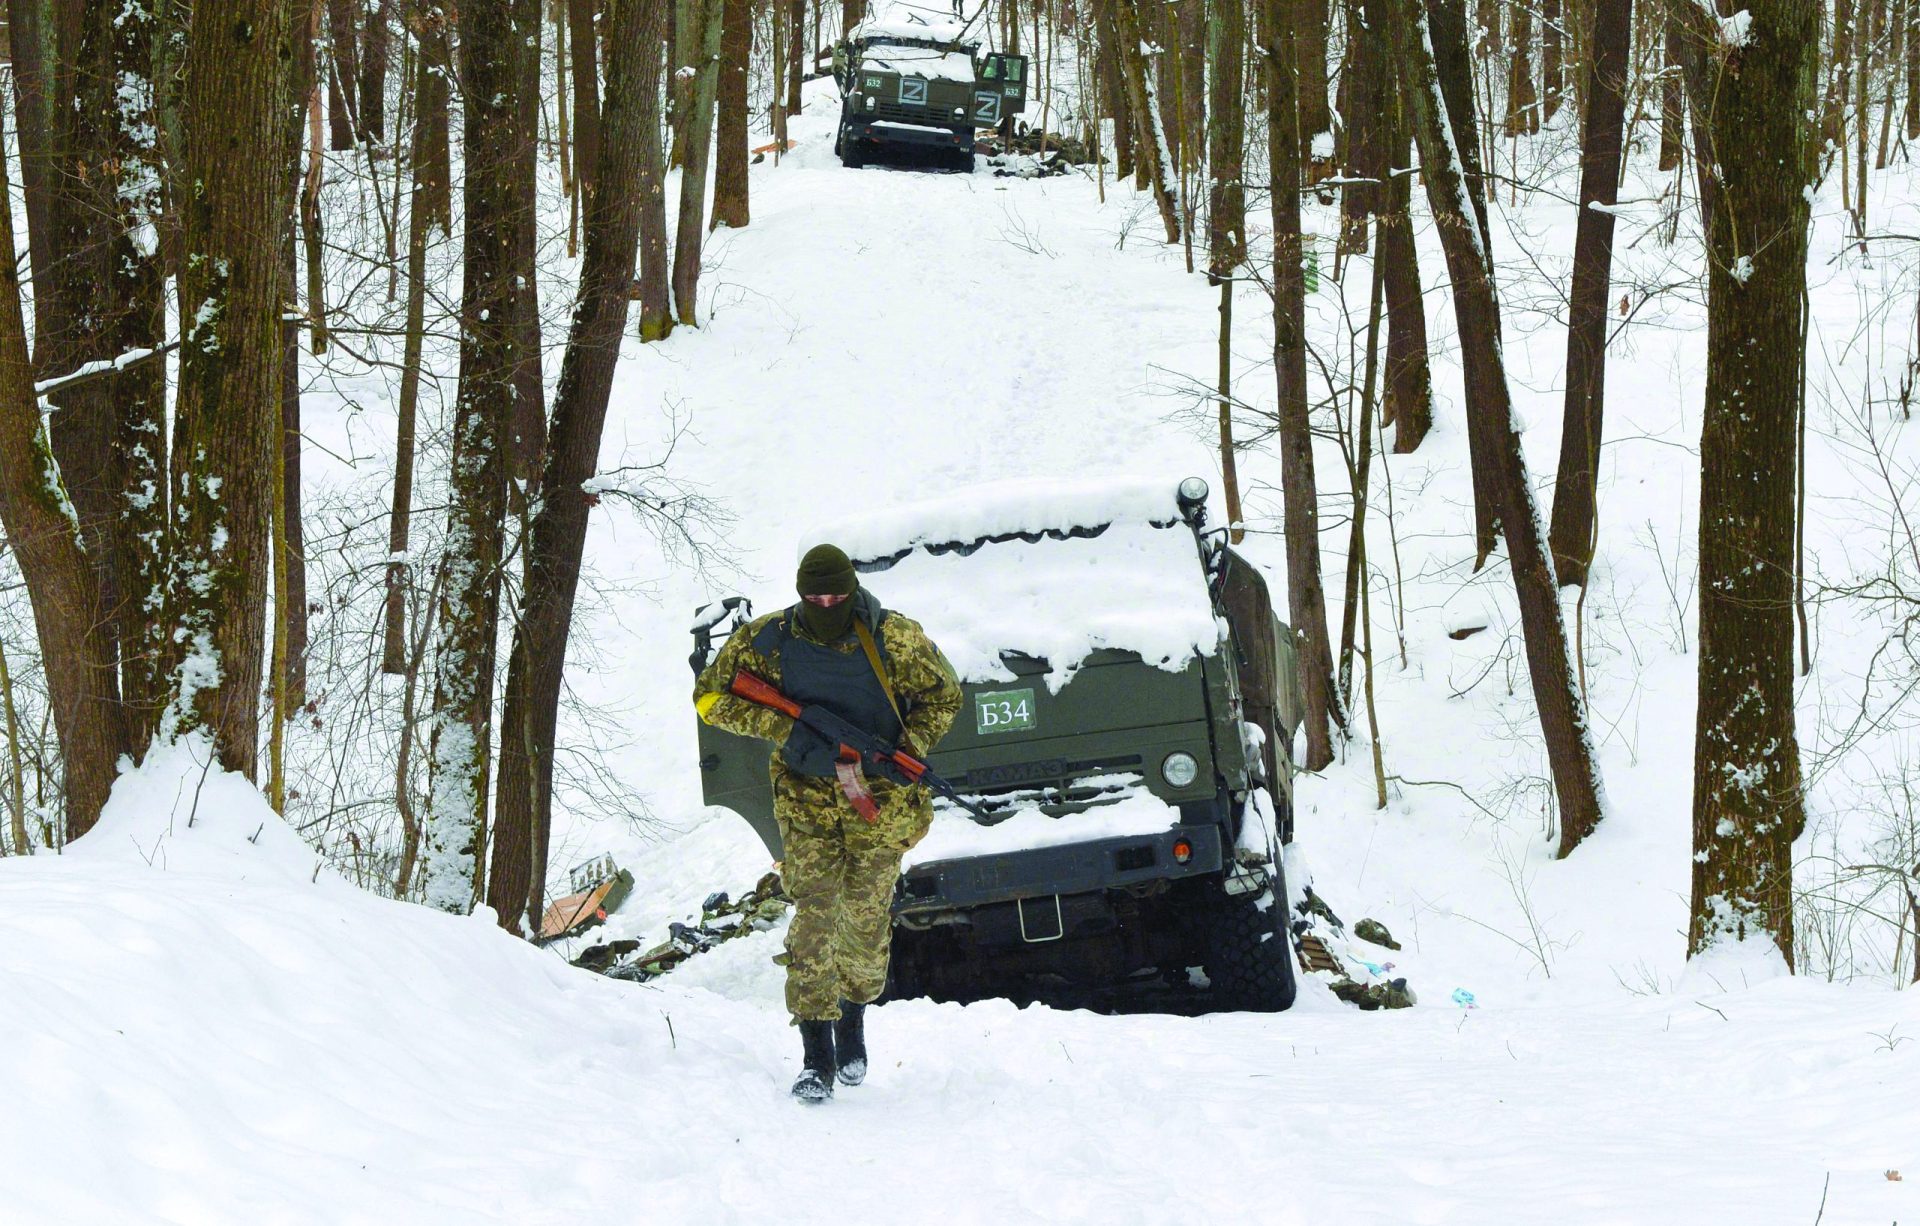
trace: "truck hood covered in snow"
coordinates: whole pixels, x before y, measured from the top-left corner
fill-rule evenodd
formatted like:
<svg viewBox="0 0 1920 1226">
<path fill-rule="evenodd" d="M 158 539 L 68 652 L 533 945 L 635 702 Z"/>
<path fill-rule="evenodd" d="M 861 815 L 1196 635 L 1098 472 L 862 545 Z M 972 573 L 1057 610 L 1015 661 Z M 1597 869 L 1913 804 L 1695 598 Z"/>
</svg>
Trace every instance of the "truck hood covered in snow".
<svg viewBox="0 0 1920 1226">
<path fill-rule="evenodd" d="M 1048 662 L 1047 683 L 1056 693 L 1087 658 L 1101 648 L 1131 651 L 1157 666 L 1180 671 L 1196 653 L 1212 654 L 1221 638 L 1193 536 L 1177 514 L 1173 479 L 1003 482 L 976 486 L 944 498 L 823 526 L 802 536 L 802 549 L 827 541 L 845 549 L 885 605 L 921 622 L 965 681 L 1011 680 L 1003 655 L 1013 653 Z"/>
</svg>

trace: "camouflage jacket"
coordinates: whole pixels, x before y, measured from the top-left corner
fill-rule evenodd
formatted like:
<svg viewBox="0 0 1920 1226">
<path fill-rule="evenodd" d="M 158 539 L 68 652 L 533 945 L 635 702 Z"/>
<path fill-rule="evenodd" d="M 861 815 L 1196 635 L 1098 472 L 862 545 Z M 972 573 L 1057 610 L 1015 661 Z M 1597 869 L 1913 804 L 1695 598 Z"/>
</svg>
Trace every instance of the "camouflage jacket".
<svg viewBox="0 0 1920 1226">
<path fill-rule="evenodd" d="M 905 721 L 904 747 L 921 755 L 931 751 L 945 735 L 959 712 L 963 696 L 953 668 L 917 622 L 896 612 L 885 614 L 877 636 L 889 666 L 889 680 Z M 735 631 L 698 678 L 692 698 L 702 720 L 713 727 L 783 745 L 795 722 L 785 715 L 730 694 L 729 688 L 737 672 L 746 670 L 777 686 L 782 683 L 779 657 L 755 650 L 754 639 L 772 620 L 791 617 L 790 633 L 814 642 L 790 608 L 762 616 Z M 776 799 L 831 804 L 838 802 L 839 792 L 831 780 L 810 779 L 793 774 L 777 752 L 771 756 Z M 859 653 L 862 649 L 856 636 L 850 633 L 837 642 L 824 645 L 840 652 Z M 884 779 L 869 779 L 876 796 L 884 800 L 895 788 Z M 924 793 L 918 788 L 901 791 Z"/>
</svg>

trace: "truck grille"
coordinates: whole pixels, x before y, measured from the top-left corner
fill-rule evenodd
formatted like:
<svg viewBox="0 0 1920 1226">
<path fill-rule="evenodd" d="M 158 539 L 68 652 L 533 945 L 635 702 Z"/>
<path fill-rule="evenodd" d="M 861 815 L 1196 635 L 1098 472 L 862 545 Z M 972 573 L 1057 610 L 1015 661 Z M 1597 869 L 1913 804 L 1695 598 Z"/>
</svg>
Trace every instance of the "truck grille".
<svg viewBox="0 0 1920 1226">
<path fill-rule="evenodd" d="M 1052 759 L 977 768 L 954 780 L 955 786 L 976 800 L 991 816 L 1011 816 L 1018 808 L 1034 806 L 1053 817 L 1111 805 L 1145 788 L 1139 754 L 1095 760 Z"/>
<path fill-rule="evenodd" d="M 895 101 L 881 99 L 876 102 L 876 108 L 866 114 L 881 120 L 910 123 L 923 126 L 952 129 L 957 126 L 968 125 L 964 115 L 956 118 L 952 113 L 952 107 L 933 107 L 913 105 L 903 105 Z"/>
</svg>

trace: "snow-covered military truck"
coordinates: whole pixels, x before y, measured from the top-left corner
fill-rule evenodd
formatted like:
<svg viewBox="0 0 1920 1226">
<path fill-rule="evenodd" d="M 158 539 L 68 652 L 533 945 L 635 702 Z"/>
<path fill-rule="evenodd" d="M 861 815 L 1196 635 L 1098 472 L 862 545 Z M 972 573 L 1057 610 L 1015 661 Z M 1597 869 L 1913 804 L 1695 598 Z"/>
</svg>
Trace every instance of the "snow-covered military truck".
<svg viewBox="0 0 1920 1226">
<path fill-rule="evenodd" d="M 877 149 L 908 147 L 934 151 L 955 169 L 971 171 L 976 128 L 997 127 L 1004 118 L 1023 111 L 1027 95 L 1026 57 L 982 51 L 978 40 L 964 25 L 906 20 L 869 20 L 833 49 L 834 74 L 843 103 L 835 150 L 847 167 L 858 168 Z"/>
<path fill-rule="evenodd" d="M 1091 988 L 1161 974 L 1178 983 L 1198 966 L 1222 1007 L 1278 1011 L 1292 1004 L 1296 988 L 1280 847 L 1292 838 L 1291 741 L 1301 711 L 1290 630 L 1276 617 L 1263 576 L 1207 522 L 1207 482 L 1192 477 L 1183 482 L 1018 482 L 976 487 L 947 500 L 824 527 L 802 543 L 835 542 L 853 558 L 862 582 L 883 604 L 919 621 L 956 667 L 966 696 L 957 722 L 928 761 L 986 815 L 983 821 L 940 801 L 929 835 L 907 856 L 894 907 L 895 931 L 888 996 L 970 997 L 1019 976 L 1054 976 Z M 699 724 L 704 799 L 744 816 L 777 860 L 782 853 L 769 776 L 769 746 Z M 738 597 L 696 614 L 694 671 L 706 666 L 716 634 L 751 619 L 751 605 Z"/>
</svg>

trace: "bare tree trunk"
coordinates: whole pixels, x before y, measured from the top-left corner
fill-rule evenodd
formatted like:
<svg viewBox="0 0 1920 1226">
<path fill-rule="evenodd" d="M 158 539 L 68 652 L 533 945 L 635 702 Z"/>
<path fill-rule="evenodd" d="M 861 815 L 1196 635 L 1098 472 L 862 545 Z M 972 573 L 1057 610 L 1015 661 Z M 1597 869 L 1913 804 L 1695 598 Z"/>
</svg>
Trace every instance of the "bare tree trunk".
<svg viewBox="0 0 1920 1226">
<path fill-rule="evenodd" d="M 287 187 L 283 141 L 292 30 L 288 5 L 280 0 L 196 0 L 187 50 L 184 103 L 188 199 L 182 202 L 185 258 L 179 277 L 183 332 L 173 462 L 176 502 L 170 606 L 175 620 L 172 732 L 206 731 L 223 767 L 255 777 L 272 507 L 280 494 L 273 481 L 280 417 L 282 285 L 280 245 L 261 238 L 282 233 Z"/>
<path fill-rule="evenodd" d="M 4 714 L 4 728 L 8 758 L 7 808 L 13 855 L 30 854 L 31 844 L 26 819 L 23 758 L 21 751 L 17 709 L 12 678 L 4 652 L 4 636 L 0 636 L 0 714 Z"/>
<path fill-rule="evenodd" d="M 1329 17 L 1327 0 L 1297 0 L 1294 20 L 1299 23 L 1295 35 L 1296 94 L 1299 113 L 1300 155 L 1310 166 L 1316 155 L 1315 144 L 1332 131 L 1332 113 L 1329 99 L 1328 56 Z"/>
<path fill-rule="evenodd" d="M 665 204 L 665 171 L 658 100 L 663 62 L 663 47 L 653 46 L 650 53 L 639 57 L 636 69 L 640 75 L 644 121 L 641 126 L 641 168 L 640 272 L 636 288 L 639 304 L 638 334 L 643 343 L 664 339 L 676 324 L 669 302 L 671 273 Z"/>
<path fill-rule="evenodd" d="M 412 492 L 425 319 L 426 279 L 426 248 L 435 223 L 430 202 L 432 167 L 417 138 L 430 110 L 433 90 L 445 90 L 444 80 L 431 70 L 423 53 L 416 72 L 416 131 L 410 195 L 405 333 L 397 426 L 395 475 L 390 516 L 389 553 L 386 576 L 382 670 L 390 675 L 409 675 L 414 667 L 406 630 Z"/>
<path fill-rule="evenodd" d="M 1147 66 L 1141 27 L 1133 0 L 1105 0 L 1114 24 L 1115 39 L 1128 94 L 1140 167 L 1145 168 L 1161 216 L 1168 243 L 1178 243 L 1181 236 L 1180 208 L 1175 195 L 1178 181 Z"/>
<path fill-rule="evenodd" d="M 1424 300 L 1410 210 L 1411 177 L 1399 175 L 1388 191 L 1392 210 L 1379 218 L 1379 259 L 1383 261 L 1388 314 L 1385 393 L 1382 403 L 1383 420 L 1394 425 L 1394 452 L 1404 454 L 1416 451 L 1432 427 L 1433 411 Z"/>
<path fill-rule="evenodd" d="M 1302 10 L 1314 7 L 1318 0 L 1262 0 L 1258 33 L 1266 70 L 1271 209 L 1274 253 L 1276 409 L 1281 455 L 1290 621 L 1295 637 L 1304 698 L 1307 770 L 1320 771 L 1333 761 L 1332 730 L 1345 721 L 1334 700 L 1332 666 L 1320 566 L 1317 492 L 1308 409 L 1304 271 L 1302 264 L 1300 193 L 1302 185 L 1300 115 L 1294 74 L 1286 69 L 1301 54 L 1296 33 L 1306 24 Z"/>
<path fill-rule="evenodd" d="M 1607 331 L 1614 222 L 1613 206 L 1617 203 L 1631 35 L 1631 0 L 1591 0 L 1594 14 L 1592 52 L 1589 61 L 1581 177 L 1570 299 L 1563 434 L 1553 507 L 1551 543 L 1559 583 L 1585 585 L 1596 542 L 1596 485 L 1603 421 Z"/>
<path fill-rule="evenodd" d="M 696 50 L 697 68 L 688 96 L 690 109 L 683 129 L 685 150 L 677 230 L 673 255 L 672 290 L 678 322 L 690 326 L 697 324 L 697 298 L 704 230 L 707 178 L 716 105 L 716 91 L 724 0 L 688 0 L 690 13 L 697 26 L 697 35 L 689 45 Z"/>
<path fill-rule="evenodd" d="M 1565 85 L 1564 20 L 1562 0 L 1542 0 L 1542 38 L 1543 118 L 1549 122 L 1555 117 L 1560 106 Z"/>
<path fill-rule="evenodd" d="M 1538 96 L 1532 73 L 1531 47 L 1533 34 L 1530 0 L 1515 0 L 1511 5 L 1508 87 L 1508 110 L 1506 129 L 1509 136 L 1537 133 L 1539 129 Z"/>
<path fill-rule="evenodd" d="M 359 59 L 352 0 L 325 0 L 330 73 L 329 78 L 329 115 L 332 150 L 343 151 L 354 148 L 357 125 L 358 104 L 355 93 L 359 78 Z"/>
<path fill-rule="evenodd" d="M 1473 97 L 1471 59 L 1467 43 L 1464 10 L 1447 0 L 1427 0 L 1425 11 L 1429 27 L 1426 49 L 1431 55 L 1446 119 L 1476 228 L 1481 259 L 1490 271 L 1492 254 Z M 1467 374 L 1468 427 L 1475 508 L 1476 570 L 1483 566 L 1497 544 L 1500 531 L 1497 456 L 1498 444 L 1486 439 L 1473 443 L 1474 433 L 1492 420 L 1484 414 L 1475 414 L 1471 407 L 1476 401 L 1485 402 L 1492 392 L 1472 385 L 1477 370 L 1463 359 L 1463 366 Z M 1412 120 L 1423 102 L 1408 95 L 1406 59 L 1397 54 L 1407 112 Z M 1496 347 L 1499 341 L 1500 324 L 1496 310 L 1484 322 Z M 1483 27 L 1498 48 L 1498 4 L 1492 4 L 1492 25 Z M 1419 136 L 1423 166 L 1427 165 L 1424 136 Z"/>
<path fill-rule="evenodd" d="M 511 440 L 518 398 L 516 382 L 526 362 L 519 237 L 525 200 L 518 178 L 533 133 L 526 124 L 527 57 L 520 51 L 540 16 L 530 0 L 466 0 L 458 10 L 465 119 L 465 220 L 459 388 L 456 399 L 449 515 L 445 547 L 447 578 L 441 601 L 431 746 L 431 799 L 424 827 L 421 869 L 425 902 L 442 910 L 464 914 L 481 894 L 479 861 L 486 839 L 496 640 Z"/>
<path fill-rule="evenodd" d="M 1131 124 L 1131 104 L 1112 14 L 1112 0 L 1093 0 L 1094 21 L 1098 34 L 1097 58 L 1101 92 L 1114 124 L 1115 142 L 1115 175 L 1122 180 L 1136 173 Z"/>
<path fill-rule="evenodd" d="M 1233 279 L 1246 257 L 1244 171 L 1245 112 L 1244 49 L 1246 41 L 1244 0 L 1214 0 L 1208 27 L 1211 66 L 1208 134 L 1211 183 L 1208 217 L 1208 274 L 1220 288 L 1219 387 L 1218 413 L 1223 484 L 1229 524 L 1237 535 L 1243 520 L 1232 419 L 1231 352 Z"/>
<path fill-rule="evenodd" d="M 1670 171 L 1678 166 L 1684 152 L 1684 98 L 1682 30 L 1680 25 L 1662 5 L 1663 43 L 1663 66 L 1661 82 L 1661 139 L 1658 164 L 1661 171 Z"/>
<path fill-rule="evenodd" d="M 1376 258 L 1382 266 L 1384 299 L 1388 317 L 1382 421 L 1395 426 L 1394 450 L 1402 455 L 1416 450 L 1431 429 L 1433 413 L 1424 296 L 1411 215 L 1412 174 L 1393 174 L 1394 169 L 1413 166 L 1412 137 L 1401 87 L 1393 70 L 1392 45 L 1387 33 L 1388 0 L 1364 0 L 1365 28 L 1364 35 L 1382 91 L 1376 102 L 1376 160 L 1368 162 L 1367 174 L 1388 180 L 1375 190 L 1378 242 Z"/>
<path fill-rule="evenodd" d="M 802 91 L 806 64 L 811 61 L 806 34 L 806 0 L 792 0 L 790 18 L 791 37 L 788 62 L 786 111 L 789 115 L 801 113 L 803 108 Z M 777 4 L 784 0 L 771 0 Z"/>
<path fill-rule="evenodd" d="M 723 16 L 717 95 L 717 130 L 712 227 L 742 228 L 750 224 L 748 157 L 748 71 L 753 41 L 753 6 L 750 0 L 722 0 Z"/>
<path fill-rule="evenodd" d="M 531 530 L 527 589 L 510 660 L 501 748 L 496 831 L 488 898 L 506 929 L 532 935 L 541 919 L 551 799 L 552 762 L 566 650 L 592 500 L 581 485 L 594 474 L 629 302 L 649 167 L 644 146 L 656 139 L 658 71 L 649 64 L 663 29 L 666 0 L 608 0 L 608 81 L 599 181 L 606 186 L 588 219 L 580 289 L 558 388 L 543 498 Z"/>
<path fill-rule="evenodd" d="M 52 261 L 52 223 L 48 213 L 47 184 L 53 151 L 55 102 L 51 74 L 56 63 L 47 62 L 54 41 L 49 0 L 8 0 L 8 46 L 14 89 L 16 127 L 33 283 L 43 285 Z"/>
<path fill-rule="evenodd" d="M 378 145 L 385 142 L 387 77 L 390 65 L 390 42 L 391 0 L 371 0 L 365 9 L 366 23 L 360 48 L 358 104 L 358 127 L 361 140 Z"/>
<path fill-rule="evenodd" d="M 301 488 L 301 403 L 296 234 L 301 207 L 298 188 L 301 152 L 310 106 L 317 105 L 314 89 L 318 48 L 312 35 L 319 0 L 291 0 L 289 25 L 291 54 L 281 150 L 286 175 L 282 182 L 281 291 L 283 296 L 281 332 L 279 511 L 284 520 L 274 539 L 276 615 L 274 665 L 277 696 L 289 712 L 304 703 L 308 636 L 305 557 Z"/>
<path fill-rule="evenodd" d="M 1708 357 L 1701 453 L 1699 673 L 1693 800 L 1693 880 L 1689 954 L 1748 937 L 1771 939 L 1793 965 L 1792 845 L 1806 825 L 1793 710 L 1793 606 L 1796 412 L 1810 207 L 1804 189 L 1815 177 L 1817 148 L 1804 116 L 1813 110 L 1819 22 L 1815 0 L 1746 0 L 1752 23 L 1744 45 L 1709 68 L 1711 79 L 1695 107 L 1696 157 L 1718 168 L 1708 206 Z M 1685 14 L 1696 38 L 1716 33 L 1706 12 Z"/>
<path fill-rule="evenodd" d="M 68 839 L 81 836 L 94 826 L 117 772 L 117 760 L 129 747 L 124 716 L 116 691 L 114 651 L 95 574 L 83 550 L 74 511 L 65 494 L 34 392 L 34 373 L 28 353 L 16 261 L 0 261 L 0 519 L 26 581 L 43 660 L 60 664 L 44 669 L 51 711 L 60 746 Z M 0 209 L 0 249 L 17 250 L 11 209 Z M 0 198 L 9 198 L 4 159 L 0 159 Z"/>
<path fill-rule="evenodd" d="M 1565 856 L 1596 828 L 1604 813 L 1600 779 L 1580 697 L 1543 530 L 1534 501 L 1514 418 L 1499 343 L 1497 306 L 1489 263 L 1473 218 L 1468 186 L 1450 137 L 1454 128 L 1434 64 L 1434 50 L 1421 0 L 1395 0 L 1390 28 L 1412 106 L 1430 208 L 1439 229 L 1452 283 L 1467 386 L 1470 446 L 1493 449 L 1491 469 L 1521 614 L 1529 671 L 1560 808 L 1560 856 Z"/>
<path fill-rule="evenodd" d="M 453 71 L 449 37 L 451 17 L 440 0 L 419 0 L 417 37 L 421 80 L 417 84 L 418 107 L 414 137 L 414 161 L 421 184 L 419 199 L 430 226 L 444 233 L 451 233 L 450 79 Z"/>
<path fill-rule="evenodd" d="M 597 31 L 595 16 L 598 11 L 598 0 L 565 0 L 570 41 L 571 67 L 574 79 L 573 111 L 574 167 L 579 186 L 581 209 L 590 209 L 598 157 L 600 115 Z"/>
</svg>

